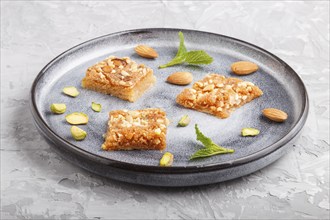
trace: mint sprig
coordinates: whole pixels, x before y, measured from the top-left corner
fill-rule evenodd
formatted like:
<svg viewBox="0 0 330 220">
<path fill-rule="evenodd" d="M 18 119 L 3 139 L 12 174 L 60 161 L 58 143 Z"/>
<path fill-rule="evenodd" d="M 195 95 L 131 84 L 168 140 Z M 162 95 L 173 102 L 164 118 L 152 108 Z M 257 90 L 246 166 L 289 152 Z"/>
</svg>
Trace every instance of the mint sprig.
<svg viewBox="0 0 330 220">
<path fill-rule="evenodd" d="M 199 129 L 197 124 L 195 124 L 195 130 L 197 138 L 197 140 L 201 142 L 204 146 L 205 147 L 201 149 L 194 153 L 190 158 L 190 160 L 196 159 L 197 158 L 201 158 L 208 157 L 219 154 L 234 153 L 234 150 L 232 149 L 225 148 L 214 143 L 210 138 L 205 136 Z"/>
<path fill-rule="evenodd" d="M 159 68 L 164 68 L 180 64 L 185 62 L 189 64 L 194 65 L 209 64 L 213 62 L 213 58 L 204 51 L 202 50 L 189 51 L 189 53 L 187 50 L 184 43 L 184 36 L 181 30 L 178 34 L 180 39 L 180 43 L 179 48 L 176 55 L 171 61 L 166 64 L 159 66 Z"/>
<path fill-rule="evenodd" d="M 179 57 L 183 57 L 187 51 L 187 50 L 184 43 L 184 36 L 182 32 L 180 31 L 178 34 L 180 39 L 180 43 L 178 51 L 175 58 Z"/>
</svg>

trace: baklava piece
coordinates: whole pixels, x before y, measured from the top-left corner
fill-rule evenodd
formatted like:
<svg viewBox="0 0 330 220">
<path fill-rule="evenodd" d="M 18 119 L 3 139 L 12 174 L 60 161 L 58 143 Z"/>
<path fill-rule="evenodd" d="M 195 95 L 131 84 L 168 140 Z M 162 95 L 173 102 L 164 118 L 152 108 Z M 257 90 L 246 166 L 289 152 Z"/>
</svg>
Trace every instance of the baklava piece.
<svg viewBox="0 0 330 220">
<path fill-rule="evenodd" d="M 133 102 L 137 100 L 146 90 L 154 84 L 156 79 L 153 74 L 153 70 L 147 67 L 143 64 L 138 64 L 129 58 L 127 57 L 120 58 L 112 56 L 92 66 L 87 69 L 85 78 L 82 81 L 82 87 L 102 93 L 109 94 L 128 101 Z"/>
<path fill-rule="evenodd" d="M 134 111 L 120 110 L 111 111 L 109 114 L 108 129 L 106 135 L 104 144 L 102 146 L 103 151 L 104 150 L 162 150 L 166 148 L 166 136 L 168 120 L 167 120 L 165 112 L 159 109 L 153 108 L 148 109 Z"/>
<path fill-rule="evenodd" d="M 203 79 L 194 83 L 192 88 L 185 89 L 178 95 L 176 99 L 177 103 L 187 108 L 194 109 L 198 111 L 208 113 L 216 116 L 220 118 L 225 118 L 229 117 L 231 112 L 258 97 L 264 93 L 259 88 L 252 83 L 235 78 L 227 78 L 224 76 L 216 74 L 209 74 Z"/>
</svg>

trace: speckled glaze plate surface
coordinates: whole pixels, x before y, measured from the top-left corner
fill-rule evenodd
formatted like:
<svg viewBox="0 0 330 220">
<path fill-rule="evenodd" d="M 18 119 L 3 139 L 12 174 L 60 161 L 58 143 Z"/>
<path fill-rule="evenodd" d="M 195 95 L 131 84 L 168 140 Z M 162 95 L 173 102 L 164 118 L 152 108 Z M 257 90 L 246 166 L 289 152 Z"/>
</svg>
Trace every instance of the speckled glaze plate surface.
<svg viewBox="0 0 330 220">
<path fill-rule="evenodd" d="M 204 66 L 194 66 L 180 65 L 158 70 L 159 65 L 166 63 L 175 56 L 179 42 L 177 29 L 140 29 L 111 34 L 88 41 L 70 49 L 52 60 L 38 75 L 31 89 L 31 108 L 36 124 L 43 136 L 54 145 L 56 150 L 73 163 L 98 174 L 119 180 L 140 184 L 164 186 L 183 186 L 213 183 L 235 178 L 258 170 L 278 159 L 287 150 L 286 146 L 299 132 L 306 121 L 308 110 L 308 100 L 306 90 L 299 76 L 282 60 L 270 53 L 254 45 L 222 35 L 191 30 L 183 30 L 187 50 L 206 50 L 214 59 L 214 63 Z M 190 86 L 176 86 L 165 82 L 170 73 L 187 70 L 192 73 L 195 81 L 202 79 L 208 73 L 217 73 L 230 77 L 237 77 L 252 82 L 261 88 L 264 95 L 236 110 L 226 119 L 220 119 L 210 115 L 180 107 L 175 101 L 176 96 L 185 88 Z M 108 111 L 120 109 L 142 109 L 151 107 L 164 109 L 172 123 L 168 127 L 166 151 L 173 153 L 175 158 L 172 167 L 158 167 L 159 160 L 163 154 L 159 151 L 103 151 L 100 147 L 104 140 L 102 136 L 107 130 Z M 114 97 L 83 89 L 80 84 L 87 68 L 111 55 L 120 56 L 128 56 L 139 63 L 143 63 L 152 68 L 157 79 L 156 84 L 134 103 L 127 102 Z M 196 122 L 204 134 L 212 138 L 214 142 L 236 150 L 233 154 L 220 155 L 198 160 L 189 161 L 189 157 L 202 146 L 196 139 L 194 128 Z M 65 120 L 65 115 L 77 111 L 87 113 L 90 119 L 88 124 L 80 126 L 89 134 L 84 141 L 74 141 L 70 133 L 70 126 Z M 256 73 L 245 76 L 234 76 L 230 70 L 230 64 L 241 59 L 255 62 L 260 68 Z M 288 120 L 283 123 L 274 123 L 263 117 L 261 113 L 262 109 L 271 107 L 278 108 L 288 113 Z M 158 51 L 159 58 L 152 60 L 139 57 L 132 49 L 139 44 L 149 45 Z M 55 115 L 50 113 L 49 106 L 53 103 L 67 103 L 67 114 Z M 243 127 L 256 127 L 262 132 L 256 137 L 241 137 L 240 132 Z M 80 91 L 80 95 L 73 99 L 61 93 L 64 86 L 76 86 Z M 185 128 L 177 127 L 177 123 L 181 116 L 186 114 L 191 117 L 191 124 Z M 90 108 L 93 101 L 102 104 L 102 111 L 98 114 Z"/>
</svg>

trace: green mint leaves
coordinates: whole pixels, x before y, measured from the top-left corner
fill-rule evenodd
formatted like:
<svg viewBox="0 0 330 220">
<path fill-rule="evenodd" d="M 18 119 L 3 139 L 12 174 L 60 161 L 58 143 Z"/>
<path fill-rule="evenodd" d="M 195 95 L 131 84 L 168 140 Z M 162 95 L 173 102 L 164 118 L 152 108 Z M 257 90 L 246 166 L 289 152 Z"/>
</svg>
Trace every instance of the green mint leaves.
<svg viewBox="0 0 330 220">
<path fill-rule="evenodd" d="M 182 32 L 180 31 L 178 34 L 180 39 L 180 43 L 178 51 L 175 58 L 180 57 L 184 57 L 184 55 L 187 51 L 187 50 L 184 44 L 184 36 Z"/>
<path fill-rule="evenodd" d="M 211 156 L 219 154 L 234 153 L 234 151 L 235 150 L 222 147 L 216 144 L 209 138 L 204 135 L 199 129 L 197 124 L 195 124 L 195 129 L 198 142 L 199 140 L 204 146 L 205 147 L 201 149 L 194 153 L 190 158 L 190 160 L 198 158 L 210 157 Z"/>
<path fill-rule="evenodd" d="M 179 33 L 180 43 L 178 51 L 176 55 L 169 63 L 159 66 L 159 68 L 164 68 L 180 64 L 185 62 L 189 64 L 194 65 L 209 64 L 213 62 L 213 58 L 206 53 L 206 52 L 202 50 L 190 51 L 188 52 L 184 44 L 184 36 L 182 32 L 180 31 Z"/>
<path fill-rule="evenodd" d="M 190 51 L 186 53 L 186 55 L 185 62 L 186 62 L 193 65 L 209 64 L 213 62 L 213 58 L 206 53 L 206 52 L 202 50 L 198 50 L 196 51 Z"/>
</svg>

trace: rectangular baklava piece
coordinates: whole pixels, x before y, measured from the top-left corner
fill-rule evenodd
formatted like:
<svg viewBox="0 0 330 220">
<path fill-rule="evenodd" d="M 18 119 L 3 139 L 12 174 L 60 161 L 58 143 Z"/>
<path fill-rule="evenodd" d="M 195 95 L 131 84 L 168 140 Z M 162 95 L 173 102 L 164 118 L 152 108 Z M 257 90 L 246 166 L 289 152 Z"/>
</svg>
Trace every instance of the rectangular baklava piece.
<svg viewBox="0 0 330 220">
<path fill-rule="evenodd" d="M 176 101 L 179 104 L 187 108 L 194 109 L 198 111 L 208 113 L 216 116 L 220 118 L 225 118 L 229 117 L 231 112 L 245 104 L 262 95 L 263 93 L 260 88 L 259 88 L 252 83 L 235 78 L 227 78 L 224 76 L 217 74 L 208 74 L 205 78 L 201 80 L 194 83 L 192 88 L 185 89 L 177 96 Z"/>
<path fill-rule="evenodd" d="M 102 93 L 109 94 L 128 101 L 133 102 L 137 100 L 146 90 L 154 84 L 156 79 L 151 68 L 146 67 L 144 64 L 138 64 L 132 60 L 128 57 L 119 58 L 112 56 L 92 66 L 87 69 L 85 78 L 82 81 L 82 87 Z"/>
<path fill-rule="evenodd" d="M 166 148 L 166 136 L 168 121 L 166 117 L 166 114 L 163 110 L 154 108 L 138 110 L 131 111 L 125 110 L 116 110 L 109 113 L 108 129 L 106 135 L 104 144 L 102 146 L 102 150 L 162 150 Z"/>
</svg>

